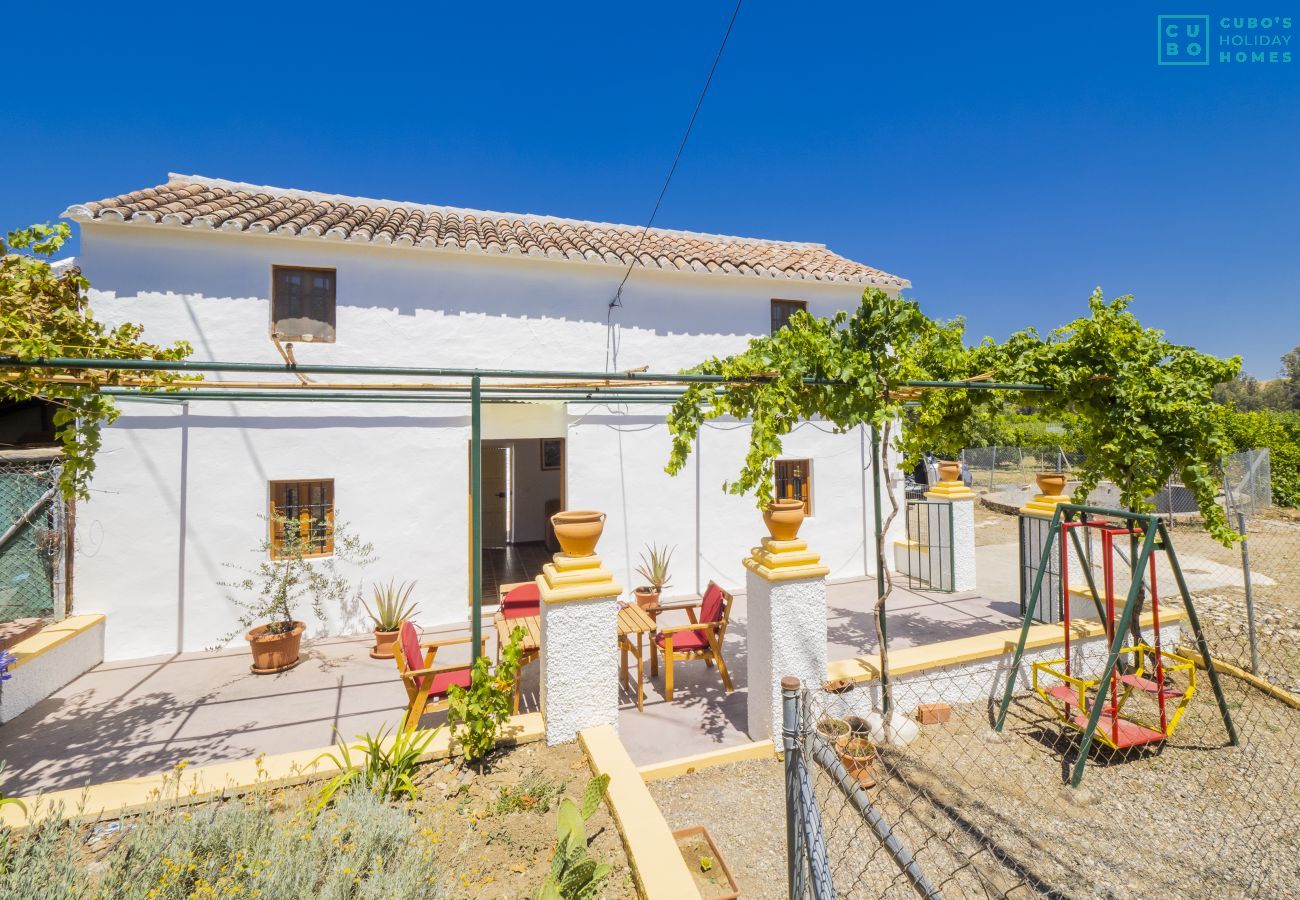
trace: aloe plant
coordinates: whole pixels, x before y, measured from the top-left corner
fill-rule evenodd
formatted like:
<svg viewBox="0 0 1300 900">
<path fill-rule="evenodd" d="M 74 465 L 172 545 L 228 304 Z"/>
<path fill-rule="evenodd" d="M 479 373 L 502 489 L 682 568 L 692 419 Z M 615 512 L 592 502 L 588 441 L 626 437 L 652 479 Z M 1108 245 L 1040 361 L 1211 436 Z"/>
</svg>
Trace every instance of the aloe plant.
<svg viewBox="0 0 1300 900">
<path fill-rule="evenodd" d="M 670 584 L 668 569 L 675 547 L 664 546 L 660 547 L 651 543 L 640 556 L 642 564 L 635 570 L 651 587 L 660 592 Z"/>
<path fill-rule="evenodd" d="M 561 801 L 557 824 L 558 840 L 552 858 L 550 871 L 537 896 L 538 900 L 586 900 L 595 896 L 601 882 L 611 872 L 611 866 L 598 862 L 588 855 L 585 822 L 595 811 L 602 799 L 610 779 L 607 773 L 590 779 L 586 787 L 581 808 L 567 797 Z"/>
<path fill-rule="evenodd" d="M 374 623 L 375 629 L 379 631 L 397 631 L 403 621 L 411 617 L 419 605 L 410 599 L 416 583 L 414 581 L 397 583 L 391 580 L 387 585 L 373 585 L 374 608 L 362 601 L 364 607 Z"/>
<path fill-rule="evenodd" d="M 328 761 L 341 770 L 318 791 L 314 810 L 317 814 L 332 802 L 340 791 L 355 783 L 364 784 L 384 799 L 415 798 L 418 792 L 413 779 L 423 756 L 438 730 L 398 732 L 387 747 L 388 729 L 385 725 L 376 736 L 369 733 L 358 736 L 356 744 L 338 743 L 336 752 L 324 752 L 312 762 Z M 360 760 L 353 760 L 353 750 L 359 754 Z"/>
</svg>

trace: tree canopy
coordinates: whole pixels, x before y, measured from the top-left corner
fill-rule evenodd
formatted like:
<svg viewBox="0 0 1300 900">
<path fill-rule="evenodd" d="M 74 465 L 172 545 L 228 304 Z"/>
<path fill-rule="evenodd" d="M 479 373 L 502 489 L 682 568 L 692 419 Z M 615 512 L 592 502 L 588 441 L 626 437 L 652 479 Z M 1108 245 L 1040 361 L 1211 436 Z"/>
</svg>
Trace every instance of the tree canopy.
<svg viewBox="0 0 1300 900">
<path fill-rule="evenodd" d="M 89 283 L 76 266 L 54 267 L 48 261 L 71 236 L 67 223 L 36 225 L 9 233 L 0 244 L 0 356 L 30 360 L 57 357 L 180 360 L 192 351 L 185 341 L 165 347 L 141 341 L 142 327 L 125 322 L 112 328 L 96 320 L 88 302 Z M 50 367 L 6 369 L 0 379 L 0 401 L 41 399 L 56 405 L 54 420 L 65 454 L 61 485 L 65 497 L 86 496 L 103 425 L 113 421 L 119 414 L 111 398 L 97 389 L 104 384 L 132 384 L 146 388 L 163 387 L 182 378 L 169 373 L 78 372 Z"/>
<path fill-rule="evenodd" d="M 996 393 L 984 389 L 908 389 L 907 381 L 996 381 L 1040 384 L 1049 390 L 1022 397 L 1072 425 L 1074 442 L 1083 453 L 1076 496 L 1085 497 L 1103 479 L 1116 484 L 1127 509 L 1150 512 L 1154 493 L 1175 473 L 1192 492 L 1212 534 L 1225 544 L 1235 538 L 1217 501 L 1219 460 L 1233 448 L 1212 403 L 1215 386 L 1236 377 L 1240 359 L 1220 359 L 1168 341 L 1161 330 L 1144 327 L 1129 310 L 1132 296 L 1107 300 L 1099 289 L 1089 297 L 1087 314 L 1043 336 L 1029 328 L 1000 343 L 989 340 L 967 347 L 962 320 L 932 321 L 915 302 L 868 289 L 854 313 L 840 312 L 824 320 L 800 313 L 775 334 L 754 338 L 743 353 L 705 361 L 689 372 L 722 375 L 730 381 L 715 395 L 713 385 L 696 385 L 687 390 L 668 416 L 673 445 L 667 472 L 681 471 L 703 421 L 725 415 L 753 420 L 749 448 L 737 478 L 723 487 L 733 493 L 754 494 L 760 507 L 771 501 L 773 460 L 781 453 L 781 440 L 800 420 L 820 419 L 843 431 L 864 424 L 883 429 L 900 418 L 907 426 L 893 445 L 911 459 L 928 449 L 950 456 L 968 444 L 997 408 Z"/>
</svg>

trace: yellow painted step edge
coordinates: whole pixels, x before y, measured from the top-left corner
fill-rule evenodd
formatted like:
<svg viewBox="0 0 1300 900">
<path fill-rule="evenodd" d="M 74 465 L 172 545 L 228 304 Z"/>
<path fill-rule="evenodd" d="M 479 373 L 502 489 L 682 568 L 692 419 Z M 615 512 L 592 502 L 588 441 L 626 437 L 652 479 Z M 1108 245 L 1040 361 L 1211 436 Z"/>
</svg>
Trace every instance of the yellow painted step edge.
<svg viewBox="0 0 1300 900">
<path fill-rule="evenodd" d="M 744 761 L 760 759 L 776 759 L 776 750 L 772 740 L 762 740 L 714 750 L 641 766 L 638 771 L 644 782 L 649 782 L 667 779 L 689 774 L 709 768 Z"/>
<path fill-rule="evenodd" d="M 11 664 L 10 669 L 16 669 L 60 645 L 104 623 L 106 617 L 102 614 L 87 614 L 68 617 L 62 621 L 48 625 L 35 634 L 19 642 L 9 649 L 15 657 L 15 661 Z"/>
<path fill-rule="evenodd" d="M 634 764 L 611 726 L 604 725 L 580 731 L 578 738 L 594 773 L 611 776 L 605 799 L 619 828 L 640 895 L 647 900 L 681 900 L 700 896 L 670 829 Z"/>
<path fill-rule="evenodd" d="M 201 766 L 179 764 L 169 772 L 57 791 L 21 798 L 26 812 L 15 803 L 0 807 L 0 823 L 19 830 L 36 820 L 55 814 L 65 819 L 81 815 L 92 819 L 113 818 L 151 808 L 161 800 L 168 804 L 183 805 L 198 803 L 222 793 L 237 795 L 259 787 L 288 786 L 335 775 L 339 769 L 327 761 L 317 762 L 322 753 L 337 751 L 332 745 Z M 540 741 L 544 736 L 544 723 L 540 712 L 511 716 L 506 724 L 500 745 L 516 745 Z M 441 727 L 421 759 L 426 762 L 447 758 L 450 754 L 449 730 Z"/>
</svg>

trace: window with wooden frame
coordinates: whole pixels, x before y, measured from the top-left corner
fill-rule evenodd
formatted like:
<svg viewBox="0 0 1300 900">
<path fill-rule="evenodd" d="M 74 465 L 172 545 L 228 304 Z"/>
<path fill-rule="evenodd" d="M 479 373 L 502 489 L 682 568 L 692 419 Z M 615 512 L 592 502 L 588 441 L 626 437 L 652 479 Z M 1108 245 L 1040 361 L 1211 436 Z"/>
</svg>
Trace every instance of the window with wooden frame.
<svg viewBox="0 0 1300 900">
<path fill-rule="evenodd" d="M 334 342 L 335 338 L 336 308 L 336 269 L 272 266 L 272 335 L 283 340 Z"/>
<path fill-rule="evenodd" d="M 788 324 L 791 317 L 795 312 L 807 310 L 807 302 L 798 300 L 771 299 L 771 333 L 775 333 L 781 328 Z"/>
<path fill-rule="evenodd" d="M 303 557 L 320 557 L 332 555 L 334 551 L 334 483 L 332 479 L 304 481 L 270 481 L 270 538 L 272 559 L 280 559 L 297 555 L 300 549 Z"/>
<path fill-rule="evenodd" d="M 801 499 L 804 503 L 805 515 L 812 515 L 812 464 L 810 459 L 783 459 L 775 461 L 775 499 Z"/>
</svg>

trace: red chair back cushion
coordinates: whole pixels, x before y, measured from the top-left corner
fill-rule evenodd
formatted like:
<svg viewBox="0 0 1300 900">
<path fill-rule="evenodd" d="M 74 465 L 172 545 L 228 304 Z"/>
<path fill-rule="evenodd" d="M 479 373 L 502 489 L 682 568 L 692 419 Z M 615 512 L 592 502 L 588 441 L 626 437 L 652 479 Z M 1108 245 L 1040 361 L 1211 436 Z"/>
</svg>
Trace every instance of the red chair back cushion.
<svg viewBox="0 0 1300 900">
<path fill-rule="evenodd" d="M 510 590 L 502 599 L 501 606 L 501 615 L 507 619 L 540 614 L 540 592 L 536 583 L 529 583 Z"/>
<path fill-rule="evenodd" d="M 399 638 L 402 651 L 405 657 L 408 670 L 416 670 L 423 667 L 423 661 L 418 632 L 413 624 L 408 620 L 401 625 Z"/>
<path fill-rule="evenodd" d="M 721 621 L 723 613 L 724 592 L 716 583 L 710 582 L 701 602 L 700 622 L 705 623 L 716 623 Z"/>
</svg>

